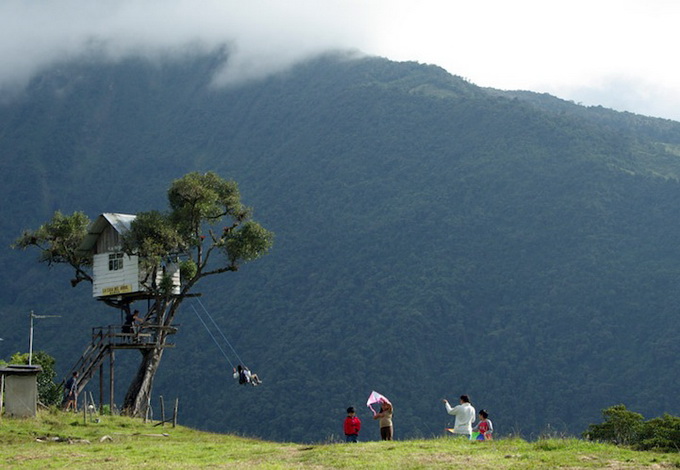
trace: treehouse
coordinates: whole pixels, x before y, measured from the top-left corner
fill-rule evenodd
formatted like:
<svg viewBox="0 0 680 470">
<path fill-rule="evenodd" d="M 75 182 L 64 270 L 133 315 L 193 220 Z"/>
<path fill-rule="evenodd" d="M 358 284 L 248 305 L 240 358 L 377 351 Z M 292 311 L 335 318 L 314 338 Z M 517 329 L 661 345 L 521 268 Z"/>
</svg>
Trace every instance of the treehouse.
<svg viewBox="0 0 680 470">
<path fill-rule="evenodd" d="M 79 247 L 79 251 L 93 254 L 93 297 L 101 299 L 109 297 L 129 297 L 135 299 L 147 298 L 151 291 L 151 286 L 160 284 L 161 280 L 164 275 L 170 276 L 172 280 L 172 294 L 180 294 L 180 275 L 179 266 L 173 262 L 168 262 L 158 267 L 154 280 L 153 271 L 143 266 L 139 257 L 135 255 L 128 255 L 122 251 L 122 235 L 129 230 L 136 216 L 127 214 L 111 213 L 103 213 L 88 227 L 88 233 Z"/>
</svg>

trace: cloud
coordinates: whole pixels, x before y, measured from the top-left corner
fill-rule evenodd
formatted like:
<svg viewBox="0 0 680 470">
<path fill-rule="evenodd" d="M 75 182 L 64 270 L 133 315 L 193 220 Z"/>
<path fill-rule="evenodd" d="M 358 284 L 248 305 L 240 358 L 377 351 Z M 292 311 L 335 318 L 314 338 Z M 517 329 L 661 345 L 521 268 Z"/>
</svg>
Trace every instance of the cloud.
<svg viewBox="0 0 680 470">
<path fill-rule="evenodd" d="M 417 60 L 436 64 L 479 85 L 497 88 L 585 94 L 597 105 L 599 96 L 608 101 L 615 97 L 625 81 L 629 99 L 619 99 L 618 103 L 631 111 L 680 119 L 680 110 L 666 104 L 680 101 L 680 64 L 673 60 L 678 39 L 677 21 L 680 16 L 680 2 L 668 0 L 552 0 L 515 0 L 511 2 L 496 0 L 479 0 L 472 2 L 425 0 L 416 3 L 408 0 L 393 0 L 380 21 L 373 21 L 372 42 L 366 50 L 398 60 Z M 577 94 L 559 97 L 579 101 Z"/>
<path fill-rule="evenodd" d="M 0 92 L 24 86 L 32 76 L 55 64 L 85 56 L 113 61 L 132 55 L 156 58 L 198 50 L 209 51 L 226 47 L 230 59 L 214 79 L 217 84 L 233 83 L 280 71 L 297 62 L 327 50 L 349 49 L 391 59 L 436 64 L 479 85 L 503 89 L 521 89 L 553 93 L 562 98 L 614 107 L 640 113 L 680 119 L 680 67 L 674 59 L 680 4 L 677 0 L 513 0 L 477 0 L 473 2 L 456 0 L 251 0 L 1 0 L 0 5 Z"/>
<path fill-rule="evenodd" d="M 0 7 L 0 90 L 23 85 L 35 74 L 57 63 L 96 53 L 102 60 L 117 60 L 125 56 L 138 55 L 154 58 L 170 54 L 184 53 L 189 45 L 207 50 L 225 46 L 231 52 L 228 67 L 222 74 L 221 81 L 235 81 L 274 72 L 312 55 L 331 49 L 345 48 L 355 49 L 363 37 L 364 24 L 354 13 L 359 2 L 336 0 L 321 3 L 309 0 L 269 1 L 247 1 L 211 0 L 198 2 L 185 0 L 141 1 L 124 0 L 112 1 L 65 0 L 61 1 L 4 0 Z"/>
<path fill-rule="evenodd" d="M 649 116 L 655 116 L 680 121 L 680 97 L 675 89 L 662 83 L 651 82 L 642 77 L 624 76 L 617 76 L 604 79 L 600 82 L 591 84 L 587 86 L 564 86 L 546 87 L 543 91 L 588 106 L 601 106 L 619 111 L 627 111 Z"/>
</svg>

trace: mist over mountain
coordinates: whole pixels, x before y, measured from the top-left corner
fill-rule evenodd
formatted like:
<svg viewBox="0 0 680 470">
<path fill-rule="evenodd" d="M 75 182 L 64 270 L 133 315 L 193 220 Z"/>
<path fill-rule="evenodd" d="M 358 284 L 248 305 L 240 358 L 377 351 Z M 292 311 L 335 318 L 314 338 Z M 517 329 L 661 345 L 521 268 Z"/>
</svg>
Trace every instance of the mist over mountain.
<svg viewBox="0 0 680 470">
<path fill-rule="evenodd" d="M 377 439 L 379 430 L 363 406 L 372 389 L 393 400 L 396 438 L 439 435 L 449 422 L 440 399 L 469 393 L 476 408 L 487 408 L 499 434 L 581 433 L 608 406 L 620 402 L 648 417 L 680 413 L 675 370 L 679 360 L 677 308 L 680 271 L 680 123 L 599 108 L 587 108 L 546 95 L 484 89 L 433 66 L 335 54 L 309 61 L 281 74 L 237 86 L 217 88 L 210 84 L 226 57 L 218 54 L 151 63 L 131 58 L 112 65 L 95 61 L 62 64 L 33 79 L 23 96 L 0 105 L 0 196 L 3 200 L 0 233 L 5 248 L 26 228 L 36 228 L 56 211 L 84 210 L 93 220 L 101 212 L 133 213 L 165 207 L 165 192 L 171 181 L 190 171 L 214 171 L 238 182 L 245 202 L 254 208 L 255 219 L 277 234 L 271 254 L 239 270 L 199 286 L 202 297 L 183 306 L 175 348 L 165 354 L 153 393 L 180 400 L 180 422 L 203 429 L 294 441 L 320 441 L 341 435 L 345 407 L 354 404 L 364 422 L 363 439 Z M 7 250 L 0 251 L 0 357 L 27 350 L 29 310 L 62 316 L 36 325 L 36 347 L 53 355 L 65 375 L 89 342 L 91 327 L 120 322 L 120 314 L 93 299 L 87 286 L 70 287 L 68 269 L 38 265 L 35 253 Z M 264 379 L 262 388 L 239 387 L 231 377 L 231 367 L 194 313 L 206 307 L 239 355 L 225 349 L 232 362 L 242 360 Z M 123 394 L 137 359 L 134 352 L 118 355 L 117 394 Z"/>
</svg>

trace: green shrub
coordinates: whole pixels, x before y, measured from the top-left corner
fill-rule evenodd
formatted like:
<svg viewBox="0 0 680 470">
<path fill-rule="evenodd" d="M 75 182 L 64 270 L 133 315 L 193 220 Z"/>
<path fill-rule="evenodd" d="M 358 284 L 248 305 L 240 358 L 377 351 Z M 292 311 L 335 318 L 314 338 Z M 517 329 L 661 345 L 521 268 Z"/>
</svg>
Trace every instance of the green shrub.
<svg viewBox="0 0 680 470">
<path fill-rule="evenodd" d="M 619 445 L 629 445 L 637 443 L 644 424 L 644 418 L 641 414 L 627 410 L 624 404 L 618 404 L 601 411 L 605 420 L 602 424 L 590 424 L 589 429 L 582 434 L 587 439 L 595 441 L 610 442 Z"/>
<path fill-rule="evenodd" d="M 662 417 L 654 418 L 644 423 L 640 435 L 640 439 L 635 447 L 641 450 L 650 450 L 652 449 L 666 451 L 680 451 L 680 417 L 672 416 L 665 413 Z"/>
<path fill-rule="evenodd" d="M 630 445 L 639 450 L 654 450 L 670 452 L 680 452 L 680 417 L 673 416 L 668 414 L 645 421 L 641 414 L 630 411 L 623 405 L 616 405 L 602 411 L 605 421 L 601 424 L 591 424 L 583 436 L 587 439 L 595 441 L 610 442 L 619 445 Z"/>
</svg>

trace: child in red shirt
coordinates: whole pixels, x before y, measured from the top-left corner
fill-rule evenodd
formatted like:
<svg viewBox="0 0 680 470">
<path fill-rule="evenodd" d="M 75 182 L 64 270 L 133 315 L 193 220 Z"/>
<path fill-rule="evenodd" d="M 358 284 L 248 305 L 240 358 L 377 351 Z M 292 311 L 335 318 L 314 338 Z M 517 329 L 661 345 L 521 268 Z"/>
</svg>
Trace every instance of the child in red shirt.
<svg viewBox="0 0 680 470">
<path fill-rule="evenodd" d="M 354 407 L 348 407 L 347 410 L 347 416 L 344 421 L 344 433 L 346 438 L 346 442 L 349 443 L 351 442 L 356 443 L 358 442 L 358 436 L 361 426 L 361 422 L 359 418 L 355 416 L 355 411 Z"/>
<path fill-rule="evenodd" d="M 488 417 L 488 412 L 485 410 L 479 410 L 479 417 L 480 421 L 478 423 L 473 429 L 473 431 L 479 432 L 479 437 L 478 435 L 477 440 L 492 440 L 493 426 L 491 421 Z"/>
</svg>

